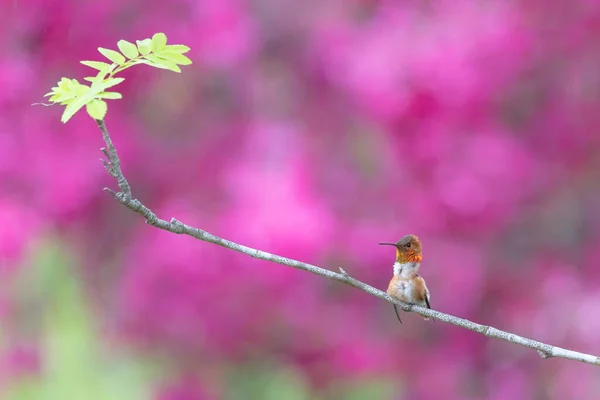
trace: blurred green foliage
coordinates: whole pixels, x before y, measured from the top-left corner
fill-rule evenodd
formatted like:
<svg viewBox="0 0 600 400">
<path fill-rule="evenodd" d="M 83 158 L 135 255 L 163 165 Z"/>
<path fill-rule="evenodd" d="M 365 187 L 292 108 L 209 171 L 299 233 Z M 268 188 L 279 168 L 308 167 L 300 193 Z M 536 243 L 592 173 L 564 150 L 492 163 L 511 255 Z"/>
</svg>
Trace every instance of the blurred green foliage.
<svg viewBox="0 0 600 400">
<path fill-rule="evenodd" d="M 146 363 L 126 353 L 122 346 L 111 345 L 102 339 L 99 329 L 100 323 L 95 319 L 76 276 L 67 249 L 54 241 L 40 244 L 30 265 L 23 268 L 14 288 L 21 304 L 28 304 L 37 313 L 26 316 L 27 319 L 40 318 L 28 325 L 40 324 L 40 331 L 35 333 L 39 341 L 41 362 L 41 370 L 39 375 L 20 378 L 10 382 L 5 395 L 7 400 L 15 400 L 118 399 L 148 399 L 157 370 Z M 8 343 L 1 343 L 4 348 Z"/>
<path fill-rule="evenodd" d="M 47 241 L 34 246 L 33 258 L 21 268 L 12 288 L 19 315 L 18 338 L 3 334 L 0 338 L 0 348 L 7 349 L 12 345 L 11 340 L 33 340 L 40 348 L 40 373 L 20 374 L 7 380 L 8 385 L 0 392 L 5 400 L 60 400 L 75 399 L 98 400 L 117 399 L 140 400 L 153 398 L 157 390 L 172 373 L 164 363 L 153 362 L 150 357 L 134 354 L 124 345 L 112 342 L 103 334 L 102 323 L 90 305 L 90 298 L 86 295 L 78 274 L 79 269 L 69 255 L 70 251 L 64 244 L 57 241 Z M 252 363 L 239 366 L 224 364 L 214 367 L 224 369 L 226 383 L 223 398 L 234 400 L 256 399 L 273 400 L 343 399 L 348 400 L 393 398 L 395 386 L 385 380 L 360 380 L 333 385 L 319 394 L 313 392 L 310 382 L 304 381 L 302 371 L 294 368 L 291 364 L 258 360 Z"/>
<path fill-rule="evenodd" d="M 332 385 L 319 394 L 312 393 L 310 383 L 302 379 L 302 371 L 290 365 L 283 365 L 275 363 L 259 363 L 232 370 L 228 377 L 229 384 L 224 398 L 234 400 L 256 399 L 267 400 L 350 400 L 377 399 L 390 399 L 394 398 L 395 385 L 384 379 L 361 379 L 350 381 L 344 381 Z"/>
</svg>

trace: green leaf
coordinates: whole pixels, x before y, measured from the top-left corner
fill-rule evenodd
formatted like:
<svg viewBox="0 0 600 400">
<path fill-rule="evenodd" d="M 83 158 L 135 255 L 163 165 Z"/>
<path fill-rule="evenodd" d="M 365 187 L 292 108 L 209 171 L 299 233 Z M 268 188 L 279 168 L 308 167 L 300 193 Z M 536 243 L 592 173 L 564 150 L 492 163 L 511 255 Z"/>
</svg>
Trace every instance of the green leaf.
<svg viewBox="0 0 600 400">
<path fill-rule="evenodd" d="M 158 33 L 154 34 L 152 38 L 152 49 L 154 52 L 158 52 L 162 50 L 166 47 L 167 39 L 166 35 L 163 33 Z"/>
<path fill-rule="evenodd" d="M 66 107 L 61 118 L 62 123 L 66 123 L 77 111 L 94 98 L 91 92 L 91 88 L 85 85 L 81 85 L 75 80 L 71 80 L 71 86 L 68 91 L 66 91 L 59 96 L 56 100 L 61 102 L 61 104 L 66 105 Z"/>
<path fill-rule="evenodd" d="M 92 91 L 96 94 L 102 92 L 103 92 L 107 89 L 123 82 L 126 79 L 118 77 L 120 78 L 110 78 L 105 81 L 99 82 L 95 82 L 92 86 Z"/>
<path fill-rule="evenodd" d="M 136 58 L 139 54 L 137 47 L 133 43 L 123 40 L 119 40 L 117 44 L 117 45 L 119 49 L 127 58 L 131 59 Z"/>
<path fill-rule="evenodd" d="M 72 118 L 74 114 L 90 101 L 90 99 L 87 95 L 83 97 L 80 97 L 75 100 L 67 105 L 61 117 L 61 122 L 65 123 Z"/>
<path fill-rule="evenodd" d="M 70 84 L 71 86 L 72 82 L 69 78 L 63 77 L 57 84 L 59 88 L 67 90 Z"/>
<path fill-rule="evenodd" d="M 182 54 L 187 52 L 191 50 L 190 49 L 188 46 L 182 45 L 167 45 L 165 51 L 174 52 Z"/>
<path fill-rule="evenodd" d="M 58 103 L 65 104 L 70 102 L 77 97 L 74 93 L 68 92 L 67 93 L 63 93 L 57 94 L 49 98 L 49 101 L 56 103 Z"/>
<path fill-rule="evenodd" d="M 107 104 L 104 100 L 95 99 L 86 104 L 86 109 L 88 113 L 93 119 L 97 120 L 101 120 L 105 117 L 107 110 Z"/>
<path fill-rule="evenodd" d="M 53 87 L 51 92 L 45 94 L 43 97 L 49 96 L 53 97 L 58 95 L 62 93 L 65 93 L 57 87 Z M 51 99 L 50 101 L 52 101 Z"/>
<path fill-rule="evenodd" d="M 155 67 L 169 70 L 180 73 L 181 69 L 174 63 L 172 61 L 166 60 L 163 59 L 154 54 L 150 54 L 146 56 L 147 60 L 150 61 L 148 64 Z"/>
<path fill-rule="evenodd" d="M 136 41 L 140 54 L 145 55 L 149 54 L 152 50 L 152 40 L 148 38 L 143 40 L 138 40 Z"/>
<path fill-rule="evenodd" d="M 49 98 L 49 100 L 50 102 L 55 103 L 61 103 L 65 100 L 61 100 L 60 95 L 54 95 Z"/>
<path fill-rule="evenodd" d="M 101 92 L 95 96 L 96 98 L 111 99 L 120 99 L 122 98 L 122 94 L 117 92 Z"/>
<path fill-rule="evenodd" d="M 46 94 L 45 96 L 51 96 L 49 101 L 56 103 L 69 104 L 77 98 L 82 96 L 86 94 L 90 89 L 88 86 L 80 84 L 77 80 L 73 79 L 63 78 L 58 82 L 57 86 L 52 88 L 52 92 Z"/>
<path fill-rule="evenodd" d="M 192 64 L 192 61 L 187 57 L 180 53 L 168 51 L 169 50 L 165 50 L 156 55 L 160 56 L 159 57 L 169 61 L 171 61 L 177 64 L 184 65 L 188 65 Z"/>
<path fill-rule="evenodd" d="M 94 61 L 81 61 L 80 63 L 82 64 L 98 70 L 101 71 L 108 72 L 111 68 L 111 64 L 105 63 L 106 62 Z"/>
<path fill-rule="evenodd" d="M 91 86 L 94 87 L 96 83 L 97 84 L 102 82 L 105 80 L 107 73 L 108 72 L 103 71 L 99 71 L 95 77 L 91 80 L 92 84 Z M 116 64 L 112 64 L 112 66 L 116 66 Z"/>
<path fill-rule="evenodd" d="M 98 49 L 99 52 L 111 61 L 119 65 L 122 65 L 126 61 L 125 57 L 116 51 L 100 47 Z"/>
</svg>

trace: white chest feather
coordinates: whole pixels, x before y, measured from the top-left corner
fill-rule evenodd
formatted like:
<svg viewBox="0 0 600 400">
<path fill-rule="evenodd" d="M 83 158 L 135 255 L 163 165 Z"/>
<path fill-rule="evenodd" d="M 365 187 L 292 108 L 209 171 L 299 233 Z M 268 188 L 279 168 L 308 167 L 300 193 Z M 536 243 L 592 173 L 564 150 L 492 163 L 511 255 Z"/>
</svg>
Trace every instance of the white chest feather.
<svg viewBox="0 0 600 400">
<path fill-rule="evenodd" d="M 396 262 L 393 267 L 394 275 L 406 279 L 414 277 L 417 273 L 419 269 L 420 264 L 416 262 L 412 262 L 402 263 Z"/>
<path fill-rule="evenodd" d="M 403 279 L 398 281 L 397 285 L 397 289 L 407 302 L 414 302 L 413 296 L 414 290 L 414 284 L 413 280 L 405 280 Z"/>
</svg>

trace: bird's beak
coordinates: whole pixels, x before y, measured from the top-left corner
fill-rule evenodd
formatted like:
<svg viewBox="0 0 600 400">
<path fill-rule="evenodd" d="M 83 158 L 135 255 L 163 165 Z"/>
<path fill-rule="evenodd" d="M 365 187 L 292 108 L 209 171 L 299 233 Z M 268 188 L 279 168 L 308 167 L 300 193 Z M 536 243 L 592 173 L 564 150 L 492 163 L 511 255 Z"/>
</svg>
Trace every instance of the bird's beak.
<svg viewBox="0 0 600 400">
<path fill-rule="evenodd" d="M 382 242 L 380 242 L 379 245 L 387 245 L 396 246 L 396 243 Z"/>
</svg>

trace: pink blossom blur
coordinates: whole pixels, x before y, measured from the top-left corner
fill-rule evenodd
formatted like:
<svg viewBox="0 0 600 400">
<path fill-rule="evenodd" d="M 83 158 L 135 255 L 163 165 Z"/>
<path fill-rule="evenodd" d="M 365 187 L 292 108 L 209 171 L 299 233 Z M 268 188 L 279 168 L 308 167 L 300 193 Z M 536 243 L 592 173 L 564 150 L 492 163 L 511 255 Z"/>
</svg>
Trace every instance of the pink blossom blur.
<svg viewBox="0 0 600 400">
<path fill-rule="evenodd" d="M 264 361 L 289 368 L 315 398 L 342 383 L 376 380 L 393 388 L 389 398 L 424 399 L 598 399 L 600 394 L 595 368 L 560 359 L 542 360 L 535 352 L 441 323 L 425 323 L 417 315 L 406 315 L 400 326 L 390 305 L 346 285 L 150 227 L 101 189 L 116 186 L 98 161 L 103 143 L 99 130 L 83 111 L 62 126 L 59 107 L 32 107 L 63 75 L 80 79 L 91 72 L 78 61 L 102 59 L 96 47 L 116 48 L 118 39 L 134 41 L 163 30 L 171 43 L 187 44 L 194 63 L 179 74 L 140 66 L 123 72 L 122 100 L 109 102 L 107 123 L 135 196 L 167 221 L 172 217 L 239 243 L 334 270 L 342 267 L 354 277 L 383 289 L 392 274 L 393 250 L 376 244 L 414 232 L 423 242 L 422 276 L 427 280 L 435 309 L 578 351 L 600 354 L 600 185 L 600 46 L 600 1 L 391 1 L 387 0 L 317 1 L 105 1 L 98 2 L 19 0 L 0 4 L 0 276 L 6 289 L 40 239 L 50 236 L 65 243 L 79 261 L 78 276 L 102 325 L 115 327 L 117 337 L 144 356 L 165 356 L 173 373 L 155 397 L 162 400 L 227 398 L 231 370 Z M 2 370 L 44 369 L 43 351 L 14 349 L 2 356 Z M 2 291 L 2 310 L 16 306 L 20 297 Z M 0 325 L 18 323 L 12 313 L 0 312 Z"/>
</svg>

